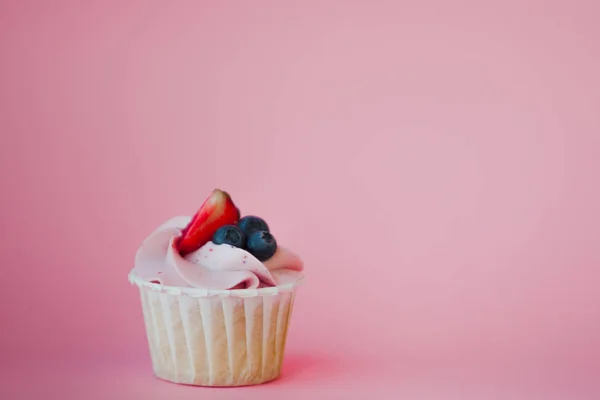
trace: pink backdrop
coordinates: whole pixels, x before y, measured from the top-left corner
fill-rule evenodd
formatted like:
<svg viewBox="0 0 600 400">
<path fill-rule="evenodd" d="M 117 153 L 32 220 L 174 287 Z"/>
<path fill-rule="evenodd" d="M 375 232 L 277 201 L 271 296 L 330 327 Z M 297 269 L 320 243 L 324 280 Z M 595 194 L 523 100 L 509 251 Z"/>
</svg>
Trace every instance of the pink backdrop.
<svg viewBox="0 0 600 400">
<path fill-rule="evenodd" d="M 111 397 L 130 396 L 193 398 L 209 393 L 227 398 L 246 396 L 368 395 L 390 398 L 401 395 L 443 399 L 499 395 L 593 397 L 600 360 L 600 73 L 600 34 L 598 1 L 239 1 L 72 1 L 36 2 L 0 1 L 0 133 L 2 297 L 0 304 L 0 391 L 21 399 L 39 392 Z M 193 213 L 214 186 L 228 190 L 244 212 L 265 216 L 281 241 L 304 256 L 310 283 L 300 291 L 291 330 L 283 379 L 258 388 L 221 390 L 180 387 L 155 380 L 151 373 L 138 295 L 125 280 L 138 245 L 157 225 L 173 215 Z"/>
</svg>

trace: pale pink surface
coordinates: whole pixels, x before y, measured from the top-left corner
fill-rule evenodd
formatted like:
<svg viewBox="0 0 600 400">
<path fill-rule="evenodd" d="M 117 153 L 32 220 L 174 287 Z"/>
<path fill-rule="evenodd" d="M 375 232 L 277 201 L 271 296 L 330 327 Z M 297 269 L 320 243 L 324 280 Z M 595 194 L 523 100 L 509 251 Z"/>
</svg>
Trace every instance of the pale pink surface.
<svg viewBox="0 0 600 400">
<path fill-rule="evenodd" d="M 114 393 L 195 398 L 202 389 L 183 388 L 156 381 L 151 374 L 138 293 L 125 281 L 137 247 L 157 223 L 173 215 L 193 213 L 209 189 L 223 187 L 250 213 L 265 216 L 284 243 L 302 256 L 311 279 L 298 293 L 283 380 L 265 387 L 218 391 L 223 399 L 254 393 L 274 398 L 326 394 L 410 395 L 414 398 L 478 397 L 479 390 L 497 393 L 514 390 L 520 393 L 578 393 L 593 398 L 593 383 L 600 368 L 600 191 L 598 183 L 600 134 L 600 34 L 598 1 L 334 1 L 172 2 L 126 1 L 1 1 L 0 6 L 0 152 L 2 194 L 0 251 L 3 268 L 0 359 L 7 369 L 0 391 L 79 391 L 105 398 Z M 41 375 L 33 385 L 30 366 L 7 368 L 16 360 L 35 362 Z"/>
<path fill-rule="evenodd" d="M 173 217 L 161 225 L 143 241 L 135 256 L 134 271 L 137 277 L 147 281 L 154 281 L 164 285 L 222 290 L 245 288 L 250 289 L 267 286 L 276 286 L 296 282 L 303 277 L 303 264 L 299 257 L 286 248 L 279 245 L 274 255 L 263 263 L 245 250 L 228 245 L 217 245 L 210 241 L 195 251 L 182 256 L 177 249 L 176 242 L 192 217 Z"/>
</svg>

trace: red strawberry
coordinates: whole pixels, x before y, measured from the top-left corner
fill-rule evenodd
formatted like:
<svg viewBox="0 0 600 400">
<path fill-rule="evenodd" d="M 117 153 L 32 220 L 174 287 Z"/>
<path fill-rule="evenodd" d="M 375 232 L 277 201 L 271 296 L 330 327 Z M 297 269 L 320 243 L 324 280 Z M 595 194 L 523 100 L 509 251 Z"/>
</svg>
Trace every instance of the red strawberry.
<svg viewBox="0 0 600 400">
<path fill-rule="evenodd" d="M 229 194 L 216 188 L 208 198 L 207 198 L 186 228 L 182 231 L 182 235 L 177 244 L 177 248 L 181 255 L 190 253 L 198 249 L 211 240 L 215 232 L 223 225 L 234 224 L 240 219 L 240 211 L 234 204 Z"/>
</svg>

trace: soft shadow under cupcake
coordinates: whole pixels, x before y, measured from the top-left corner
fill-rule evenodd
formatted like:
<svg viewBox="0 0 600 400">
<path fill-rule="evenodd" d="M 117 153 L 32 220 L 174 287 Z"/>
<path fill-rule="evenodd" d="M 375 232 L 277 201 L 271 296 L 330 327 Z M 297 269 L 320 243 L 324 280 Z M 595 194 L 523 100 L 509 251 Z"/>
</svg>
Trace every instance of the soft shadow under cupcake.
<svg viewBox="0 0 600 400">
<path fill-rule="evenodd" d="M 344 361 L 334 355 L 326 354 L 286 353 L 280 378 L 272 383 L 296 380 L 310 380 L 325 376 L 332 378 L 339 375 L 343 371 Z"/>
</svg>

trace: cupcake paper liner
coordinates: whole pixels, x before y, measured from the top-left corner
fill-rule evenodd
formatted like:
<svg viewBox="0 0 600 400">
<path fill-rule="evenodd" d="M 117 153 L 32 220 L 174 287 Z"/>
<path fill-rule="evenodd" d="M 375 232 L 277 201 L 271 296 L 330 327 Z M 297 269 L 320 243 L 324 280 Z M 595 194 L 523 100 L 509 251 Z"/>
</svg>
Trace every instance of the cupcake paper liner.
<svg viewBox="0 0 600 400">
<path fill-rule="evenodd" d="M 285 345 L 297 287 L 303 280 L 283 286 L 255 289 L 233 290 L 207 290 L 164 286 L 139 279 L 132 271 L 129 277 L 131 283 L 137 285 L 140 291 L 144 319 L 154 373 L 160 378 L 176 383 L 205 386 L 238 386 L 259 384 L 279 378 L 284 357 Z"/>
</svg>

